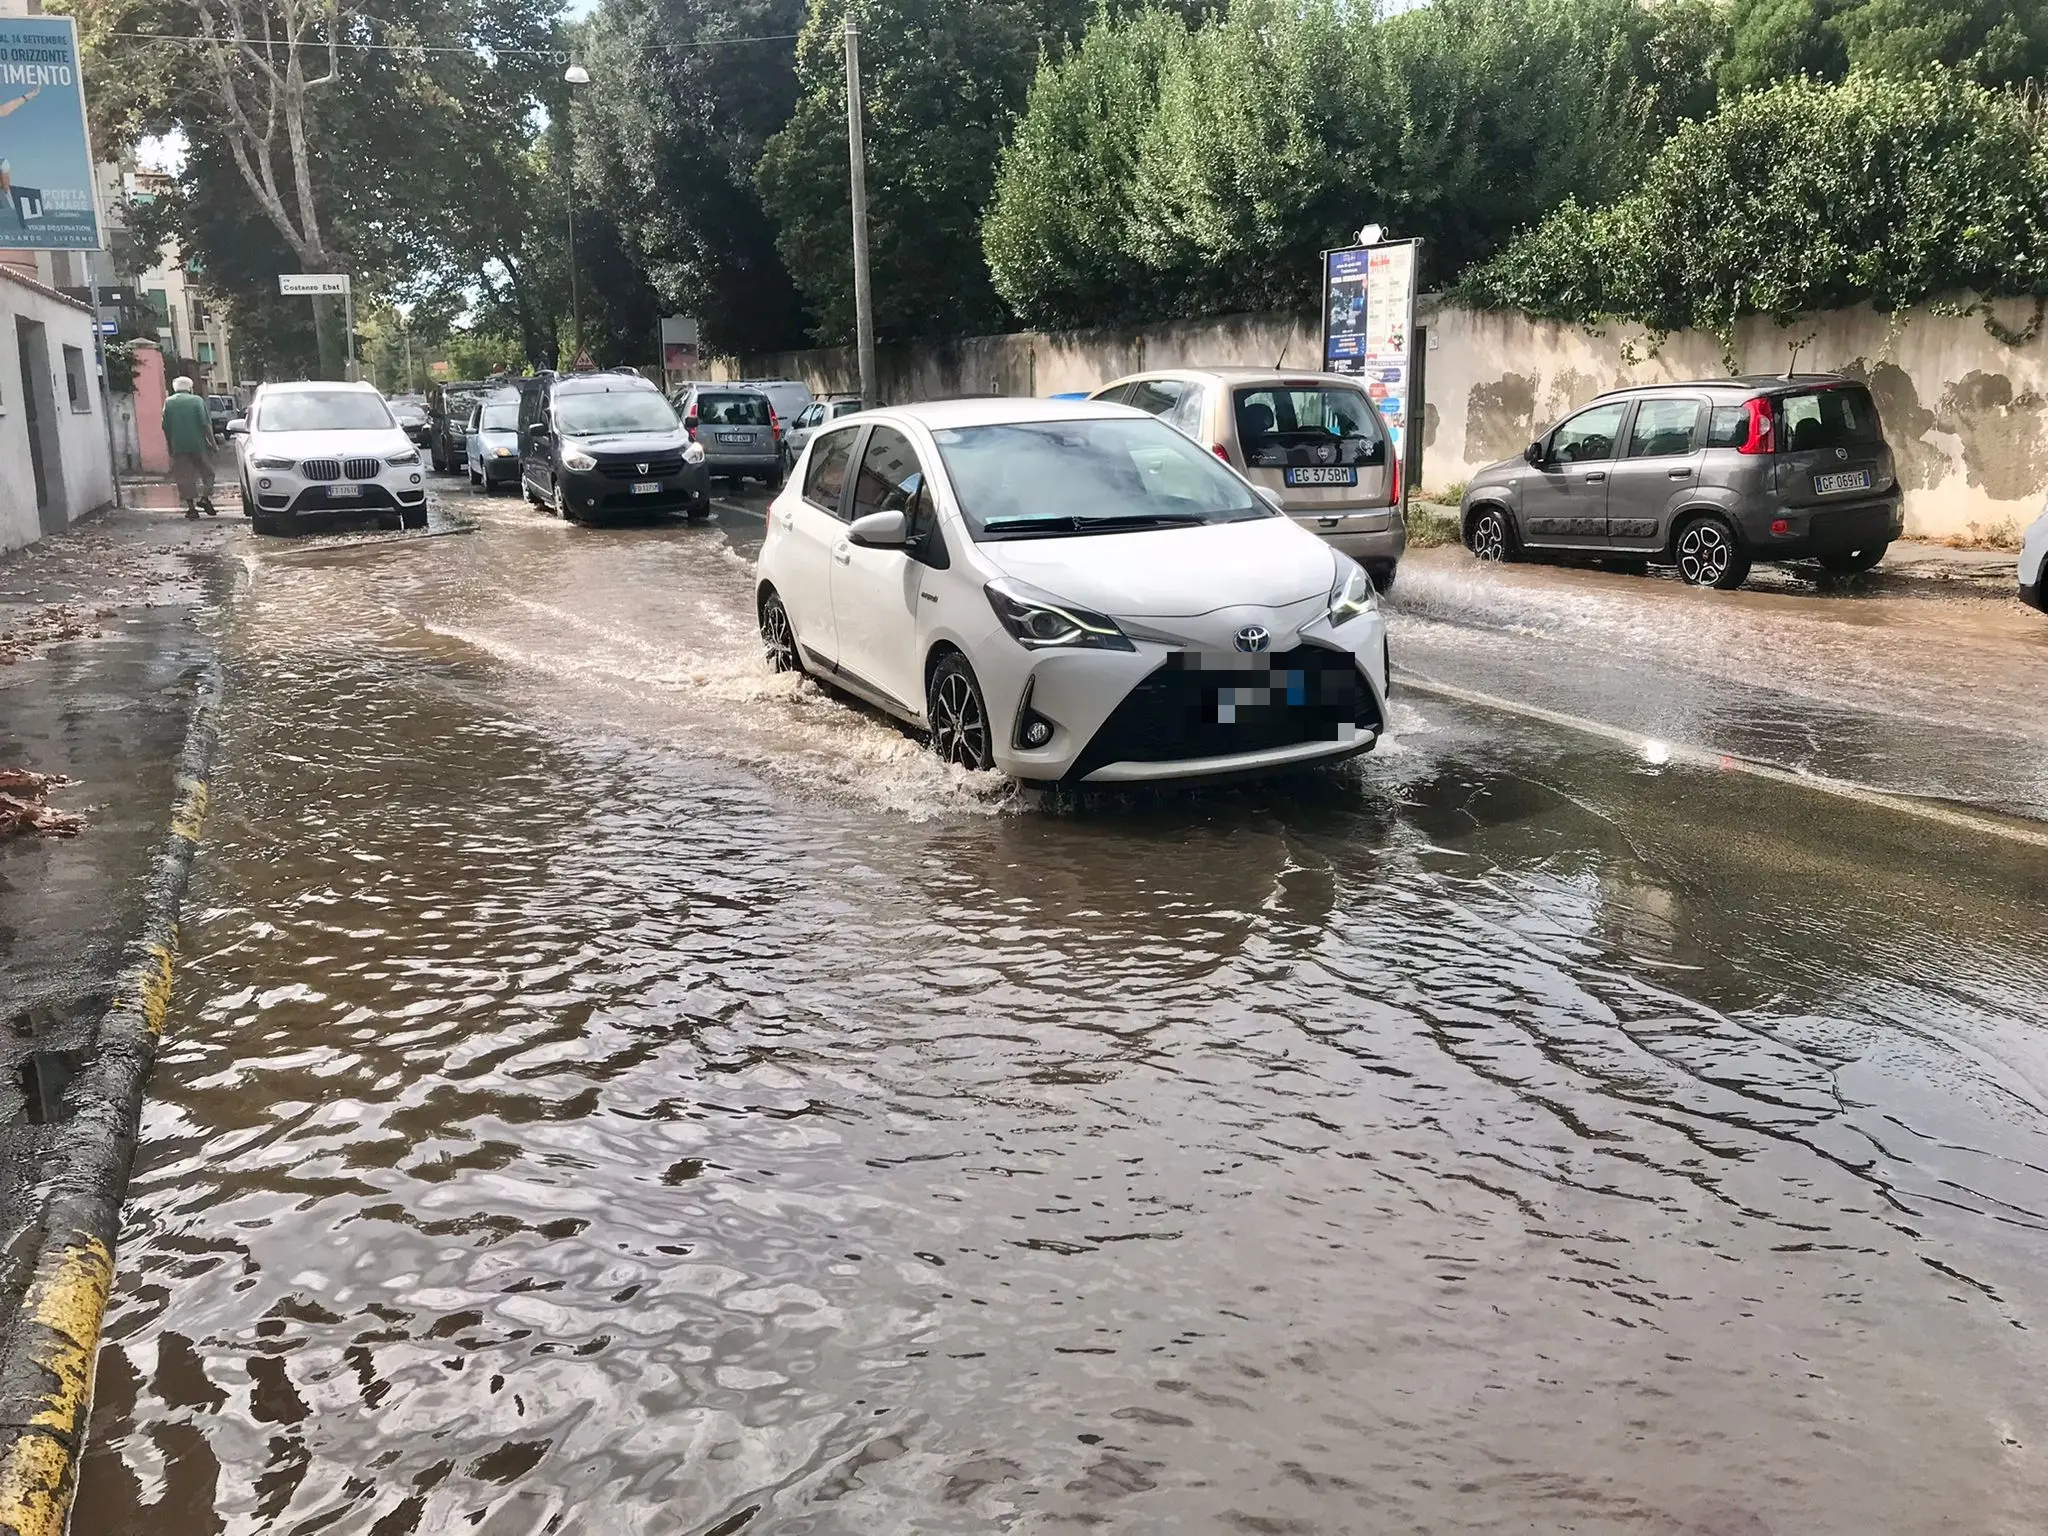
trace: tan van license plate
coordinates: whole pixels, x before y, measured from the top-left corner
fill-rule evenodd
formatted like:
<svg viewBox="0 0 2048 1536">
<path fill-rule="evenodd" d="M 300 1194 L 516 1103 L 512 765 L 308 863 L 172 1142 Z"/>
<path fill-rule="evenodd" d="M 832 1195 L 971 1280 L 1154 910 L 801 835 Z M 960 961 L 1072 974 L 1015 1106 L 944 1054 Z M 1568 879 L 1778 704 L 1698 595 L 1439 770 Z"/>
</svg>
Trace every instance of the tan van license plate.
<svg viewBox="0 0 2048 1536">
<path fill-rule="evenodd" d="M 1354 486 L 1357 482 L 1357 469 L 1351 466 L 1333 466 L 1327 467 L 1287 468 L 1284 473 L 1284 483 L 1291 487 L 1330 486 Z"/>
</svg>

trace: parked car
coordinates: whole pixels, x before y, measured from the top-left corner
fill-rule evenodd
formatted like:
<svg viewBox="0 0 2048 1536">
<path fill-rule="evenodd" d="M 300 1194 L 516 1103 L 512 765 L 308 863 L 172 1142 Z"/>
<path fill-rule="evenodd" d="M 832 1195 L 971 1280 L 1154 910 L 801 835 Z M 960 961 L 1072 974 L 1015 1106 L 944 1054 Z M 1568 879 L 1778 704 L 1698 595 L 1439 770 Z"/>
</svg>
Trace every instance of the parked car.
<svg viewBox="0 0 2048 1536">
<path fill-rule="evenodd" d="M 2038 609 L 2048 612 L 2048 506 L 2028 529 L 2023 539 L 2018 565 L 2019 595 L 2022 601 Z"/>
<path fill-rule="evenodd" d="M 466 431 L 464 464 L 471 484 L 488 492 L 520 482 L 519 411 L 521 395 L 518 389 L 506 388 L 478 401 L 472 408 Z"/>
<path fill-rule="evenodd" d="M 430 449 L 432 440 L 432 426 L 426 402 L 415 397 L 401 397 L 388 402 L 395 418 L 410 440 L 418 447 Z"/>
<path fill-rule="evenodd" d="M 1400 468 L 1380 412 L 1359 379 L 1345 375 L 1288 373 L 1240 368 L 1157 370 L 1115 381 L 1094 393 L 1094 399 L 1132 405 L 1160 417 L 1259 485 L 1274 491 L 1289 516 L 1365 566 L 1382 590 L 1391 585 L 1407 543 L 1400 501 Z"/>
<path fill-rule="evenodd" d="M 686 390 L 676 404 L 685 428 L 705 453 L 709 476 L 737 481 L 748 476 L 769 484 L 780 484 L 784 467 L 780 445 L 780 422 L 768 395 L 753 387 L 722 384 L 699 384 Z"/>
<path fill-rule="evenodd" d="M 216 437 L 225 437 L 229 423 L 241 415 L 238 405 L 230 395 L 214 394 L 207 397 L 210 422 Z"/>
<path fill-rule="evenodd" d="M 1874 402 L 1862 382 L 1831 374 L 1662 384 L 1609 392 L 1578 410 L 1530 443 L 1521 457 L 1491 465 L 1470 480 L 1460 508 L 1464 543 L 1483 560 L 1511 559 L 1523 552 L 1555 550 L 1676 564 L 1688 584 L 1730 589 L 1740 586 L 1756 561 L 1816 560 L 1829 572 L 1846 575 L 1871 569 L 1903 531 L 1902 494 Z"/>
<path fill-rule="evenodd" d="M 314 522 L 374 517 L 388 527 L 425 527 L 427 519 L 420 455 L 373 385 L 312 382 L 267 384 L 258 388 L 247 418 L 230 422 L 229 433 L 241 440 L 241 490 L 255 533 L 266 535 L 296 532 Z"/>
<path fill-rule="evenodd" d="M 427 397 L 427 409 L 431 425 L 427 452 L 434 471 L 452 473 L 462 465 L 466 451 L 467 424 L 476 403 L 502 386 L 476 381 L 456 381 L 436 384 L 430 387 Z"/>
<path fill-rule="evenodd" d="M 757 617 L 770 666 L 813 674 L 924 730 L 946 761 L 1028 780 L 1104 784 L 1259 773 L 1336 760 L 1374 747 L 1386 721 L 1387 641 L 1376 592 L 1363 568 L 1280 514 L 1275 497 L 1162 423 L 1126 406 L 999 398 L 880 409 L 819 429 L 771 510 L 757 569 Z"/>
<path fill-rule="evenodd" d="M 546 371 L 522 382 L 517 419 L 522 495 L 571 522 L 623 513 L 705 513 L 710 505 L 704 448 L 691 441 L 661 391 L 642 377 L 620 373 L 560 374 Z"/>
<path fill-rule="evenodd" d="M 783 435 L 782 446 L 785 471 L 794 462 L 817 429 L 830 422 L 860 411 L 864 405 L 858 396 L 835 394 L 817 398 L 791 419 Z"/>
<path fill-rule="evenodd" d="M 768 396 L 778 418 L 784 425 L 791 422 L 815 399 L 808 385 L 800 381 L 785 379 L 731 381 L 759 391 Z"/>
</svg>

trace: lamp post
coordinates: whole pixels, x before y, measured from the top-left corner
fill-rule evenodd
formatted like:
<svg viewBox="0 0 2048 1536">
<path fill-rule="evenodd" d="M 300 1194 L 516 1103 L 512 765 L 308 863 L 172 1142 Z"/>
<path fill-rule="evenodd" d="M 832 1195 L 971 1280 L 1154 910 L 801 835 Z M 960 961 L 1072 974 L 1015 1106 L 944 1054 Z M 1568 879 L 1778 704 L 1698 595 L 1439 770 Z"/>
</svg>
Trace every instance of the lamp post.
<svg viewBox="0 0 2048 1536">
<path fill-rule="evenodd" d="M 565 168 L 568 215 L 568 263 L 571 294 L 573 348 L 571 366 L 572 370 L 584 352 L 580 313 L 580 295 L 574 213 L 575 199 L 573 157 L 573 88 L 590 83 L 589 73 L 581 63 L 572 60 L 562 78 L 571 89 L 569 110 L 565 110 L 564 138 L 567 161 Z"/>
</svg>

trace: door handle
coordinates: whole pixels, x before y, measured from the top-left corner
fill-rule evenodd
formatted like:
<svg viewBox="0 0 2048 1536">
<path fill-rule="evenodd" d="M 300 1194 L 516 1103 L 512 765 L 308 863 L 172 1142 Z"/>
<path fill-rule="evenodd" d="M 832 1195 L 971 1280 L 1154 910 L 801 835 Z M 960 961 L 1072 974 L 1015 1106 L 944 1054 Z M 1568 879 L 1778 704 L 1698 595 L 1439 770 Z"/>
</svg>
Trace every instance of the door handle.
<svg viewBox="0 0 2048 1536">
<path fill-rule="evenodd" d="M 850 551 L 851 546 L 847 543 L 841 543 L 833 550 L 833 556 L 836 561 L 843 565 L 849 564 L 851 556 Z"/>
<path fill-rule="evenodd" d="M 1669 479 L 1676 480 L 1690 478 L 1694 471 L 1688 467 L 1673 469 L 1666 472 Z"/>
<path fill-rule="evenodd" d="M 1604 482 L 1607 477 L 1606 472 L 1602 471 L 1588 472 L 1584 477 L 1585 483 L 1590 484 Z"/>
</svg>

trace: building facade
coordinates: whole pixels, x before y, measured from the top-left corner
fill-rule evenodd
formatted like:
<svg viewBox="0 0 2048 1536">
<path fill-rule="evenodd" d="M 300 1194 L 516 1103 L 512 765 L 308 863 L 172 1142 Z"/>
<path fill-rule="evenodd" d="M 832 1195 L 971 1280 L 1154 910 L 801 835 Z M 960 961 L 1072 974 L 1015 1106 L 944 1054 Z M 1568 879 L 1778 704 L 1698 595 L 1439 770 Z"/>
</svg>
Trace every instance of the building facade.
<svg viewBox="0 0 2048 1536">
<path fill-rule="evenodd" d="M 62 293 L 49 279 L 48 253 L 38 253 L 25 262 L 14 252 L 0 263 L 0 552 L 25 545 L 112 501 L 115 487 L 105 402 L 100 386 L 93 315 L 89 306 Z"/>
</svg>

